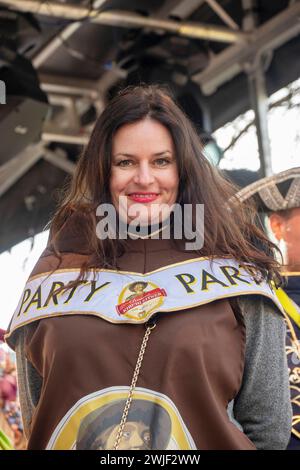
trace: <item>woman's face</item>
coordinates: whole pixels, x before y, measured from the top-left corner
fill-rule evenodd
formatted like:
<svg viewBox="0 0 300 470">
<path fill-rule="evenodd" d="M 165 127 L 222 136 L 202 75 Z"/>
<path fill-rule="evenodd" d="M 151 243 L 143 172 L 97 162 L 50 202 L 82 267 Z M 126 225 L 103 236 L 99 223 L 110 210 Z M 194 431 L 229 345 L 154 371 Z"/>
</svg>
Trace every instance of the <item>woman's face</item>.
<svg viewBox="0 0 300 470">
<path fill-rule="evenodd" d="M 157 121 L 149 119 L 145 119 L 135 123 L 125 124 L 115 133 L 112 144 L 112 163 L 110 183 L 110 190 L 113 204 L 122 218 L 129 223 L 138 216 L 141 225 L 149 225 L 159 222 L 168 216 L 172 206 L 176 201 L 178 190 L 179 178 L 174 145 L 171 135 L 167 128 Z M 162 213 L 162 204 L 166 205 Z M 138 209 L 138 214 L 132 211 Z M 121 203 L 120 196 L 124 197 Z"/>
</svg>

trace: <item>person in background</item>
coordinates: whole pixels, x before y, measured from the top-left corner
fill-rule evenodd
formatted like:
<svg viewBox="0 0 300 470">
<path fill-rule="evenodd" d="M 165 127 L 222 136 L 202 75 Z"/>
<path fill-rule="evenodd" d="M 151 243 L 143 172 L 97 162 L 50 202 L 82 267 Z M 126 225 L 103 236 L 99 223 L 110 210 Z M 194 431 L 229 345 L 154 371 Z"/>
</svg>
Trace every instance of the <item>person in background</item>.
<svg viewBox="0 0 300 470">
<path fill-rule="evenodd" d="M 26 441 L 24 436 L 19 401 L 18 402 L 17 386 L 16 369 L 14 361 L 9 352 L 1 348 L 0 363 L 0 449 L 5 450 L 24 450 L 26 446 Z M 5 330 L 0 329 L 0 347 L 4 340 Z"/>
<path fill-rule="evenodd" d="M 282 274 L 285 278 L 285 285 L 276 291 L 279 300 L 284 308 L 287 327 L 287 335 L 286 348 L 289 370 L 289 376 L 293 414 L 293 422 L 291 438 L 287 449 L 300 450 L 300 166 L 282 172 L 273 176 L 264 178 L 249 185 L 238 192 L 237 197 L 241 203 L 253 197 L 258 207 L 259 211 L 265 213 L 266 228 L 270 230 L 277 241 L 283 255 Z"/>
</svg>

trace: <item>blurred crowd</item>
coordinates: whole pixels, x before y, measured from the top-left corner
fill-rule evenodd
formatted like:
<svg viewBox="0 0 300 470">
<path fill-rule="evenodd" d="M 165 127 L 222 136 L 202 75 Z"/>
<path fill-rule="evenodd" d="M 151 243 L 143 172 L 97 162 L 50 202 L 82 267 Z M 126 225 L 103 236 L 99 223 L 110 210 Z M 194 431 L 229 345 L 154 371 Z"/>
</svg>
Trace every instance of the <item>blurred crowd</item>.
<svg viewBox="0 0 300 470">
<path fill-rule="evenodd" d="M 3 329 L 0 333 L 0 449 L 10 449 L 25 450 L 26 446 L 26 441 L 24 436 L 17 390 L 17 381 L 16 372 L 15 355 L 3 342 Z"/>
</svg>

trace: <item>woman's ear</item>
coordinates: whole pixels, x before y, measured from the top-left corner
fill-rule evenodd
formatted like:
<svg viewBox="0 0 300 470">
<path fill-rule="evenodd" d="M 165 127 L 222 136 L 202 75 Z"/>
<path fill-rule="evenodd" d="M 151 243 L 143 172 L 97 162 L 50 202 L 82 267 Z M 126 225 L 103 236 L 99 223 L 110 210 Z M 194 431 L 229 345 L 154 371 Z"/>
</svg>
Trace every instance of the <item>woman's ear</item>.
<svg viewBox="0 0 300 470">
<path fill-rule="evenodd" d="M 276 213 L 274 213 L 269 216 L 269 221 L 271 229 L 274 235 L 278 241 L 285 238 L 284 237 L 284 232 L 285 222 L 284 218 L 280 215 Z"/>
</svg>

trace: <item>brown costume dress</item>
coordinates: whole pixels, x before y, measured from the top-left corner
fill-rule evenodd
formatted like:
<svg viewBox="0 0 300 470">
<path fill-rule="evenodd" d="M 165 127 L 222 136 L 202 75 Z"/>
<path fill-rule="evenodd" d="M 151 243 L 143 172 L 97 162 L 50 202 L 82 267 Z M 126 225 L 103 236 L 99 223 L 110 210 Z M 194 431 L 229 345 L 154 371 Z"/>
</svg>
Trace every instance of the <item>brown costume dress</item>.
<svg viewBox="0 0 300 470">
<path fill-rule="evenodd" d="M 254 445 L 242 431 L 230 421 L 227 412 L 228 403 L 236 397 L 242 383 L 245 355 L 245 328 L 238 318 L 234 296 L 226 299 L 226 292 L 221 298 L 188 308 L 156 313 L 157 322 L 149 337 L 122 440 L 119 449 L 255 449 Z M 135 323 L 117 323 L 106 318 L 91 314 L 71 311 L 31 321 L 22 327 L 9 332 L 6 339 L 12 348 L 16 337 L 21 328 L 26 328 L 25 356 L 42 377 L 40 397 L 31 420 L 28 449 L 99 449 L 112 448 L 116 430 L 120 422 L 143 338 L 145 334 L 145 322 Z M 119 269 L 126 273 L 147 273 L 178 264 L 184 267 L 186 262 L 198 258 L 192 252 L 177 250 L 169 240 L 148 239 L 128 240 L 128 250 L 119 259 Z M 60 270 L 79 268 L 86 255 L 79 252 L 78 247 L 68 249 L 62 245 L 63 261 Z M 37 277 L 43 273 L 47 273 L 56 266 L 57 261 L 50 250 L 46 249 L 33 271 L 31 277 Z M 206 289 L 215 287 L 212 278 Z M 39 305 L 36 295 L 32 305 Z M 157 295 L 158 289 L 151 289 L 151 293 Z M 143 299 L 143 295 L 134 297 L 133 302 L 138 298 Z M 183 285 L 178 283 L 178 290 Z"/>
</svg>

